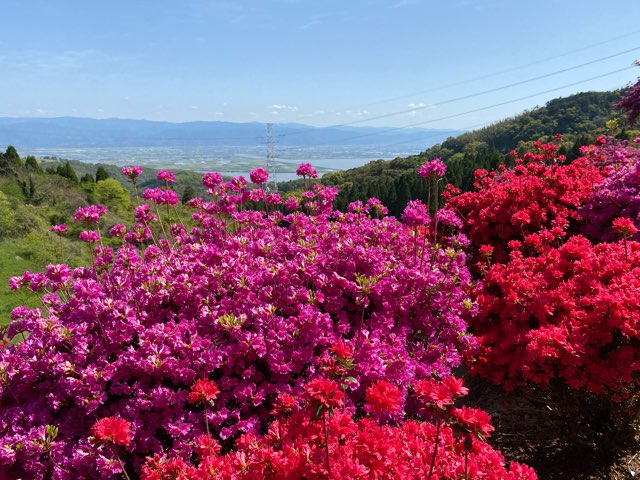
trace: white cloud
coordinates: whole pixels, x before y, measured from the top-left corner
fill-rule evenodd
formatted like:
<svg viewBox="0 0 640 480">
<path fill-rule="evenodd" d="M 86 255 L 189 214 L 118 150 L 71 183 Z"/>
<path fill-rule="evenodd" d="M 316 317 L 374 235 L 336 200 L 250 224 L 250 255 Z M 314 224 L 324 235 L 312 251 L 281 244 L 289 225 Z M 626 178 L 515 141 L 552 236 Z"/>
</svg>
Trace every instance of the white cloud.
<svg viewBox="0 0 640 480">
<path fill-rule="evenodd" d="M 287 111 L 291 112 L 299 110 L 297 106 L 293 106 L 282 104 L 274 104 L 266 108 L 278 111 Z"/>
<path fill-rule="evenodd" d="M 197 106 L 193 105 L 189 107 L 193 110 L 197 110 L 200 108 Z"/>
</svg>

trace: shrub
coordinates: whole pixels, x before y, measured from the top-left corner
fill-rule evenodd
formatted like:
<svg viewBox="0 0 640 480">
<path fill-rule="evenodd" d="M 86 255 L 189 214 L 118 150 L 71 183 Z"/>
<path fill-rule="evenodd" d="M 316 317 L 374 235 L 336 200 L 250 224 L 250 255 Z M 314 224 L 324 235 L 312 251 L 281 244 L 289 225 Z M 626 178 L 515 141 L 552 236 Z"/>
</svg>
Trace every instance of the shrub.
<svg viewBox="0 0 640 480">
<path fill-rule="evenodd" d="M 169 190 L 154 189 L 145 194 L 152 202 L 136 208 L 137 224 L 126 233 L 118 227 L 127 242 L 116 252 L 100 245 L 100 236 L 93 229 L 81 234 L 90 244 L 95 266 L 72 270 L 64 264 L 50 266 L 44 273 L 12 278 L 12 285 L 43 293 L 44 309 L 15 308 L 8 335 L 22 340 L 0 352 L 0 466 L 12 475 L 25 477 L 60 476 L 91 479 L 97 470 L 109 477 L 119 466 L 105 458 L 89 439 L 91 427 L 100 418 L 118 417 L 131 424 L 132 439 L 126 448 L 129 467 L 137 471 L 146 454 L 189 456 L 195 450 L 194 441 L 208 429 L 228 448 L 241 432 L 255 432 L 268 421 L 275 397 L 283 392 L 299 396 L 307 380 L 321 372 L 344 383 L 345 403 L 359 408 L 367 387 L 383 379 L 403 389 L 422 378 L 445 377 L 461 363 L 461 352 L 473 345 L 473 339 L 465 334 L 466 322 L 475 308 L 469 297 L 470 277 L 460 245 L 466 240 L 454 232 L 438 249 L 392 217 L 371 218 L 371 204 L 356 206 L 346 213 L 332 211 L 336 190 L 318 185 L 302 195 L 302 208 L 287 215 L 244 209 L 250 194 L 242 177 L 224 184 L 210 174 L 204 178 L 215 201 L 192 200 L 198 227 L 188 231 L 181 225 L 155 227 L 154 202 L 167 203 Z M 204 422 L 201 407 L 189 401 L 189 389 L 197 379 L 217 382 L 216 408 L 208 411 Z M 105 207 L 80 208 L 74 218 L 94 229 Z M 41 442 L 47 425 L 58 428 L 56 441 L 47 447 Z M 429 252 L 430 262 L 423 262 L 415 255 L 418 248 Z M 158 239 L 159 231 L 167 232 L 167 239 Z"/>
</svg>

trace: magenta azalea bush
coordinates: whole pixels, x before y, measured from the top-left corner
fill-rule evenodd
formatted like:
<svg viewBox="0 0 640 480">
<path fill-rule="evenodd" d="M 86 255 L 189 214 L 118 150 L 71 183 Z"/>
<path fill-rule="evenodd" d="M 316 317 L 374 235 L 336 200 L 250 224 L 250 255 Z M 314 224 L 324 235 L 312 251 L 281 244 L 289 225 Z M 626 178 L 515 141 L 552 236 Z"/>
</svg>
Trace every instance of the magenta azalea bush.
<svg viewBox="0 0 640 480">
<path fill-rule="evenodd" d="M 448 376 L 474 342 L 465 332 L 467 320 L 476 308 L 469 297 L 471 281 L 462 247 L 468 243 L 451 221 L 437 247 L 393 217 L 378 218 L 379 203 L 357 204 L 344 214 L 331 208 L 337 190 L 317 185 L 297 202 L 284 202 L 290 213 L 245 209 L 250 196 L 243 178 L 226 183 L 209 173 L 204 180 L 214 200 L 193 199 L 195 228 L 188 229 L 179 223 L 166 229 L 159 221 L 158 204 L 174 204 L 171 189 L 154 189 L 142 196 L 150 202 L 135 209 L 137 223 L 127 233 L 121 224 L 112 232 L 126 241 L 116 252 L 101 245 L 100 235 L 88 245 L 95 259 L 93 267 L 72 269 L 65 265 L 52 265 L 44 273 L 29 273 L 11 280 L 14 288 L 28 288 L 43 295 L 43 309 L 16 308 L 7 335 L 17 341 L 0 351 L 0 471 L 14 478 L 110 478 L 120 475 L 119 457 L 126 458 L 128 471 L 139 472 L 146 456 L 167 455 L 188 459 L 195 453 L 194 440 L 208 431 L 227 448 L 241 432 L 258 432 L 267 422 L 278 394 L 300 395 L 306 382 L 319 376 L 329 376 L 342 384 L 346 403 L 360 412 L 366 389 L 382 379 L 405 391 L 419 379 Z M 102 418 L 118 418 L 130 423 L 129 442 L 118 451 L 95 442 L 91 427 Z M 215 406 L 206 408 L 189 401 L 190 389 L 197 381 L 216 381 Z"/>
<path fill-rule="evenodd" d="M 610 242 L 615 241 L 620 237 L 613 229 L 613 221 L 619 217 L 625 217 L 631 219 L 636 225 L 640 225 L 640 149 L 631 147 L 625 142 L 618 142 L 610 140 L 607 144 L 598 147 L 586 148 L 587 152 L 596 164 L 602 166 L 605 179 L 601 184 L 595 186 L 591 199 L 579 210 L 585 220 L 583 231 L 594 240 Z M 640 236 L 634 234 L 631 238 L 635 240 L 640 240 Z"/>
</svg>

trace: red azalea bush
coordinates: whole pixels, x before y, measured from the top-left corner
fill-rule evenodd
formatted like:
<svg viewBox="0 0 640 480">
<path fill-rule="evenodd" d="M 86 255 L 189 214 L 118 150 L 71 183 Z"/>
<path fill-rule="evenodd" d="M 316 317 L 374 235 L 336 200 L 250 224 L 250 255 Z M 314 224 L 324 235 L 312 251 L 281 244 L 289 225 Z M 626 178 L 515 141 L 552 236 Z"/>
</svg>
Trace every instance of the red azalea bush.
<svg viewBox="0 0 640 480">
<path fill-rule="evenodd" d="M 528 152 L 521 158 L 516 159 L 516 166 L 512 169 L 501 168 L 492 172 L 481 170 L 476 171 L 476 191 L 463 193 L 450 199 L 447 206 L 459 214 L 465 221 L 464 230 L 477 248 L 484 245 L 492 249 L 492 261 L 503 262 L 508 261 L 510 249 L 521 249 L 528 254 L 535 254 L 548 245 L 564 241 L 571 223 L 582 219 L 577 210 L 590 196 L 594 185 L 602 180 L 599 170 L 590 159 L 582 157 L 564 166 L 560 162 L 564 159 L 556 155 L 557 145 L 535 142 L 535 153 Z"/>
<path fill-rule="evenodd" d="M 622 242 L 593 245 L 583 236 L 573 236 L 560 248 L 551 248 L 536 257 L 526 257 L 515 251 L 508 263 L 494 265 L 488 270 L 478 297 L 479 315 L 473 322 L 472 329 L 481 346 L 479 355 L 471 363 L 472 371 L 508 388 L 524 385 L 531 385 L 546 388 L 553 382 L 560 381 L 575 390 L 611 396 L 617 401 L 632 398 L 640 389 L 640 243 L 628 242 L 628 260 Z"/>
<path fill-rule="evenodd" d="M 415 389 L 423 409 L 439 414 L 430 421 L 405 421 L 398 424 L 381 424 L 369 418 L 355 419 L 351 410 L 344 408 L 338 384 L 324 379 L 315 379 L 305 387 L 303 405 L 286 400 L 287 409 L 281 410 L 264 435 L 245 434 L 237 441 L 237 450 L 222 455 L 217 441 L 203 436 L 196 440 L 198 456 L 196 463 L 184 458 L 156 456 L 148 459 L 143 468 L 142 480 L 196 479 L 245 480 L 328 479 L 413 479 L 417 480 L 475 478 L 491 480 L 533 480 L 537 478 L 532 468 L 513 462 L 506 470 L 503 456 L 482 440 L 493 430 L 486 412 L 477 409 L 453 407 L 453 400 L 466 392 L 460 381 L 453 380 L 446 385 L 426 380 Z M 367 390 L 370 408 L 381 413 L 380 395 L 387 391 L 393 398 L 399 389 L 391 384 L 378 383 Z M 389 402 L 387 414 L 395 410 L 395 402 Z"/>
</svg>

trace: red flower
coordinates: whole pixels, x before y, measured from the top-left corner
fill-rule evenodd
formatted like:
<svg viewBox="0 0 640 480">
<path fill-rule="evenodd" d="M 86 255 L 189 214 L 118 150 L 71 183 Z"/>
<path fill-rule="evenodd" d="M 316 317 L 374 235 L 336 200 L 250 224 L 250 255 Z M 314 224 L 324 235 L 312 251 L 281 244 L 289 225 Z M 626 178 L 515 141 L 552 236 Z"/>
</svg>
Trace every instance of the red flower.
<svg viewBox="0 0 640 480">
<path fill-rule="evenodd" d="M 464 386 L 463 380 L 452 376 L 444 378 L 441 382 L 443 387 L 452 398 L 468 395 L 469 389 Z"/>
<path fill-rule="evenodd" d="M 93 436 L 96 442 L 103 444 L 111 443 L 117 445 L 127 446 L 130 442 L 132 438 L 131 429 L 131 423 L 123 419 L 114 417 L 107 417 L 99 420 L 93 425 L 92 430 Z"/>
<path fill-rule="evenodd" d="M 493 255 L 494 247 L 493 247 L 489 245 L 483 245 L 479 248 L 479 252 L 481 256 L 486 257 L 490 257 Z"/>
<path fill-rule="evenodd" d="M 344 394 L 336 383 L 330 380 L 321 378 L 317 378 L 307 383 L 305 387 L 305 397 L 308 403 L 315 409 L 331 409 L 337 407 L 342 406 L 343 402 Z"/>
<path fill-rule="evenodd" d="M 220 391 L 214 381 L 206 379 L 198 379 L 192 387 L 187 400 L 191 403 L 206 402 L 210 402 L 216 399 L 217 395 Z"/>
<path fill-rule="evenodd" d="M 401 390 L 396 386 L 381 379 L 366 390 L 366 403 L 369 410 L 376 414 L 386 414 L 395 413 L 401 411 L 403 400 Z"/>
<path fill-rule="evenodd" d="M 336 356 L 341 359 L 348 359 L 352 358 L 353 352 L 351 348 L 341 340 L 339 340 L 333 344 L 332 343 L 331 350 Z"/>
<path fill-rule="evenodd" d="M 494 430 L 494 428 L 490 423 L 490 416 L 485 411 L 478 409 L 464 406 L 462 407 L 453 409 L 453 417 L 459 422 L 461 426 L 481 439 L 490 436 L 490 432 Z"/>
<path fill-rule="evenodd" d="M 633 221 L 629 218 L 624 217 L 620 217 L 613 220 L 613 229 L 615 233 L 625 238 L 635 235 L 638 231 L 637 227 L 635 226 Z"/>
</svg>

